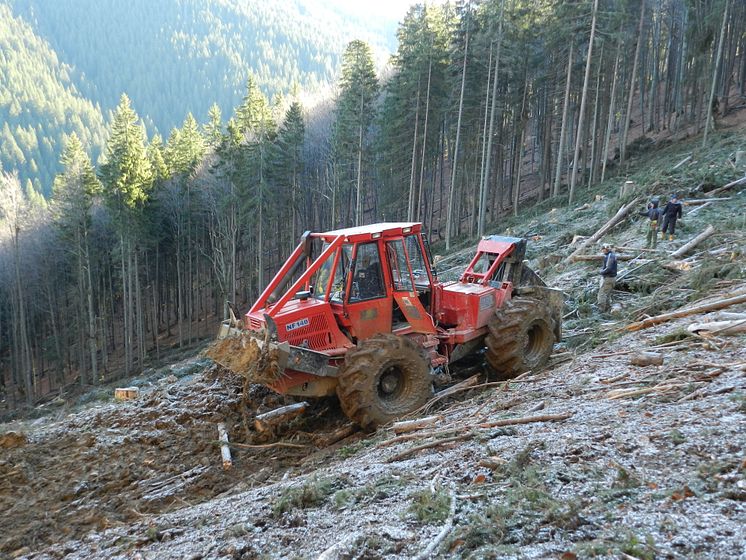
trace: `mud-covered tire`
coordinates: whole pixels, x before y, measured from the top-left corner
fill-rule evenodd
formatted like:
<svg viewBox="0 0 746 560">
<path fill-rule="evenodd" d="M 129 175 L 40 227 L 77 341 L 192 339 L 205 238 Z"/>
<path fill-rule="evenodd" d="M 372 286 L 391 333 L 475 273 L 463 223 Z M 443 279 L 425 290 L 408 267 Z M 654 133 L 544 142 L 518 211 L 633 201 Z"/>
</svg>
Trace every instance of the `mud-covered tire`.
<svg viewBox="0 0 746 560">
<path fill-rule="evenodd" d="M 432 394 L 432 381 L 428 359 L 420 347 L 405 337 L 388 334 L 381 334 L 362 341 L 345 355 L 345 363 L 339 374 L 337 392 L 343 413 L 366 430 L 373 429 L 413 411 L 425 404 Z"/>
<path fill-rule="evenodd" d="M 549 358 L 556 340 L 552 313 L 544 301 L 525 297 L 516 297 L 498 310 L 488 324 L 489 332 L 485 339 L 487 365 L 499 379 L 508 379 L 528 370 L 538 369 L 545 365 Z"/>
</svg>

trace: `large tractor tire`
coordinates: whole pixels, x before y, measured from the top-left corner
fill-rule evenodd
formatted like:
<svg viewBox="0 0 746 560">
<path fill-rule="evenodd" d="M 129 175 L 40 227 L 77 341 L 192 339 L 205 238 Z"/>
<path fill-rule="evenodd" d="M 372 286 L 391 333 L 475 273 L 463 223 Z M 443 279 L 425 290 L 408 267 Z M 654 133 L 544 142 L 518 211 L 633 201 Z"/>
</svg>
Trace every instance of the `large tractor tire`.
<svg viewBox="0 0 746 560">
<path fill-rule="evenodd" d="M 420 347 L 405 337 L 388 334 L 381 334 L 359 342 L 356 348 L 350 350 L 345 357 L 345 362 L 338 379 L 337 393 L 344 413 L 364 429 L 371 430 L 413 411 L 425 404 L 432 394 L 432 381 L 428 359 Z"/>
<path fill-rule="evenodd" d="M 512 298 L 503 308 L 496 311 L 495 315 L 488 324 L 489 332 L 485 339 L 487 364 L 495 375 L 500 379 L 508 379 L 528 370 L 538 369 L 545 365 L 551 355 L 555 339 L 554 321 L 551 310 L 544 301 L 523 297 Z"/>
</svg>

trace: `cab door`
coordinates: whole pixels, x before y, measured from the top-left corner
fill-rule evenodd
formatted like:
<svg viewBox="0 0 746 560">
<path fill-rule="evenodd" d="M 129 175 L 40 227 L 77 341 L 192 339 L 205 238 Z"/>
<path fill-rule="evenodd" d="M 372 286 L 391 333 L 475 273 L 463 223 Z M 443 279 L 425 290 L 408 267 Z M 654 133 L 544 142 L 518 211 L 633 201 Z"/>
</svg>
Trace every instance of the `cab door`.
<svg viewBox="0 0 746 560">
<path fill-rule="evenodd" d="M 393 295 L 397 308 L 394 312 L 393 319 L 397 321 L 399 313 L 414 332 L 425 333 L 435 333 L 436 331 L 432 318 L 427 312 L 420 299 L 421 295 L 430 291 L 431 285 L 429 270 L 415 269 L 421 274 L 413 275 L 410 257 L 405 245 L 405 237 L 386 242 L 386 254 L 392 281 Z"/>
<path fill-rule="evenodd" d="M 360 341 L 378 333 L 387 333 L 391 331 L 392 311 L 392 296 L 386 288 L 384 273 L 382 265 L 380 246 L 378 240 L 366 243 L 356 244 L 347 296 L 346 312 L 347 318 L 351 325 L 350 330 L 352 335 Z"/>
</svg>

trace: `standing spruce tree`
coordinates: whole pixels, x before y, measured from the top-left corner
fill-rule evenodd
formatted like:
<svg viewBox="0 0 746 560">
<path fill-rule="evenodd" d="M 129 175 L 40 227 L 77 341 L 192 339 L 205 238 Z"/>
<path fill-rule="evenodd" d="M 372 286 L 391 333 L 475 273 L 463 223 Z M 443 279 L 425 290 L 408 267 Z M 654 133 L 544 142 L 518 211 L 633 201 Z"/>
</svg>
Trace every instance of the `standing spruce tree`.
<svg viewBox="0 0 746 560">
<path fill-rule="evenodd" d="M 76 328 L 78 341 L 80 382 L 84 385 L 89 381 L 95 383 L 98 377 L 96 317 L 94 302 L 94 284 L 92 279 L 91 236 L 91 212 L 95 198 L 101 191 L 101 186 L 90 160 L 76 134 L 74 132 L 69 139 L 60 161 L 64 171 L 55 178 L 53 189 L 53 215 L 63 241 L 74 262 L 77 303 L 77 319 Z M 84 356 L 86 345 L 88 349 L 91 376 L 89 380 L 86 375 L 87 365 Z"/>
<path fill-rule="evenodd" d="M 119 240 L 123 312 L 123 336 L 125 355 L 125 375 L 130 374 L 134 367 L 135 331 L 136 325 L 139 344 L 140 359 L 144 358 L 142 305 L 135 306 L 135 300 L 139 292 L 138 247 L 140 218 L 142 207 L 148 199 L 153 177 L 151 165 L 146 153 L 144 128 L 139 123 L 139 118 L 133 109 L 127 96 L 123 94 L 115 112 L 110 135 L 106 148 L 106 158 L 100 171 L 105 201 L 112 215 Z"/>
<path fill-rule="evenodd" d="M 287 227 L 281 228 L 285 238 L 289 233 L 289 246 L 297 241 L 298 228 L 306 227 L 300 222 L 309 222 L 312 201 L 309 190 L 303 191 L 300 183 L 300 179 L 303 173 L 303 150 L 305 135 L 305 126 L 301 104 L 295 100 L 287 110 L 282 124 L 279 129 L 276 144 L 276 155 L 274 159 L 275 179 L 282 197 L 291 203 L 288 214 L 283 221 L 286 225 L 289 219 L 291 226 L 289 232 Z M 283 243 L 283 248 L 291 249 Z"/>
<path fill-rule="evenodd" d="M 378 94 L 379 87 L 375 72 L 371 49 L 366 42 L 355 40 L 348 44 L 342 58 L 342 75 L 340 83 L 340 92 L 337 106 L 333 145 L 343 191 L 350 194 L 354 191 L 354 225 L 360 225 L 363 221 L 363 207 L 365 196 L 363 189 L 363 172 L 365 145 L 369 129 L 374 119 L 374 103 Z"/>
</svg>

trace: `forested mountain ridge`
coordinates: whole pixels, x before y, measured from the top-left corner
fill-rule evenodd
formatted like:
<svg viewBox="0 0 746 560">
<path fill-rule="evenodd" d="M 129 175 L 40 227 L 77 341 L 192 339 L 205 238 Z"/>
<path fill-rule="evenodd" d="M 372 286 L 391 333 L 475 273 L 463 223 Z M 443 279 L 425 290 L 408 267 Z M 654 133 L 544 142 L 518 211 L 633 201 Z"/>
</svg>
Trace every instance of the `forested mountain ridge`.
<svg viewBox="0 0 746 560">
<path fill-rule="evenodd" d="M 2 137 L 12 136 L 1 159 L 5 169 L 18 169 L 22 179 L 34 179 L 38 188 L 48 195 L 61 151 L 60 134 L 75 129 L 86 148 L 92 151 L 94 162 L 103 144 L 101 117 L 115 108 L 122 93 L 127 93 L 151 136 L 155 131 L 166 137 L 191 112 L 199 121 L 206 121 L 209 107 L 214 103 L 227 115 L 240 103 L 249 74 L 267 96 L 284 95 L 295 89 L 310 91 L 331 87 L 338 73 L 341 55 L 347 42 L 361 36 L 376 46 L 381 54 L 393 47 L 386 41 L 384 25 L 367 32 L 364 23 L 313 0 L 274 2 L 223 0 L 161 0 L 155 5 L 148 0 L 121 2 L 114 0 L 0 0 L 2 15 L 3 67 L 10 65 L 3 83 L 6 111 L 11 111 L 9 98 L 24 104 L 28 112 L 21 127 L 46 121 L 43 137 L 54 145 L 41 147 L 39 154 L 25 148 L 28 132 L 15 133 L 15 118 L 5 119 L 11 130 Z M 56 79 L 93 109 L 80 107 L 47 85 L 42 97 L 38 85 L 51 82 L 37 73 L 60 74 Z M 45 54 L 34 56 L 35 63 L 19 65 L 28 48 L 15 52 L 20 43 L 10 38 L 23 31 L 24 41 Z M 42 103 L 68 108 L 57 111 L 65 120 L 47 118 Z M 81 119 L 91 132 L 85 132 L 73 122 Z M 22 156 L 13 144 L 22 145 Z"/>
<path fill-rule="evenodd" d="M 17 169 L 24 187 L 31 183 L 38 192 L 49 193 L 52 179 L 59 168 L 58 164 L 59 156 L 69 135 L 74 131 L 95 158 L 101 150 L 106 136 L 104 119 L 98 106 L 85 97 L 79 89 L 80 80 L 74 68 L 63 62 L 44 40 L 35 35 L 30 26 L 12 14 L 8 6 L 0 2 L 0 167 L 8 170 Z"/>
</svg>

